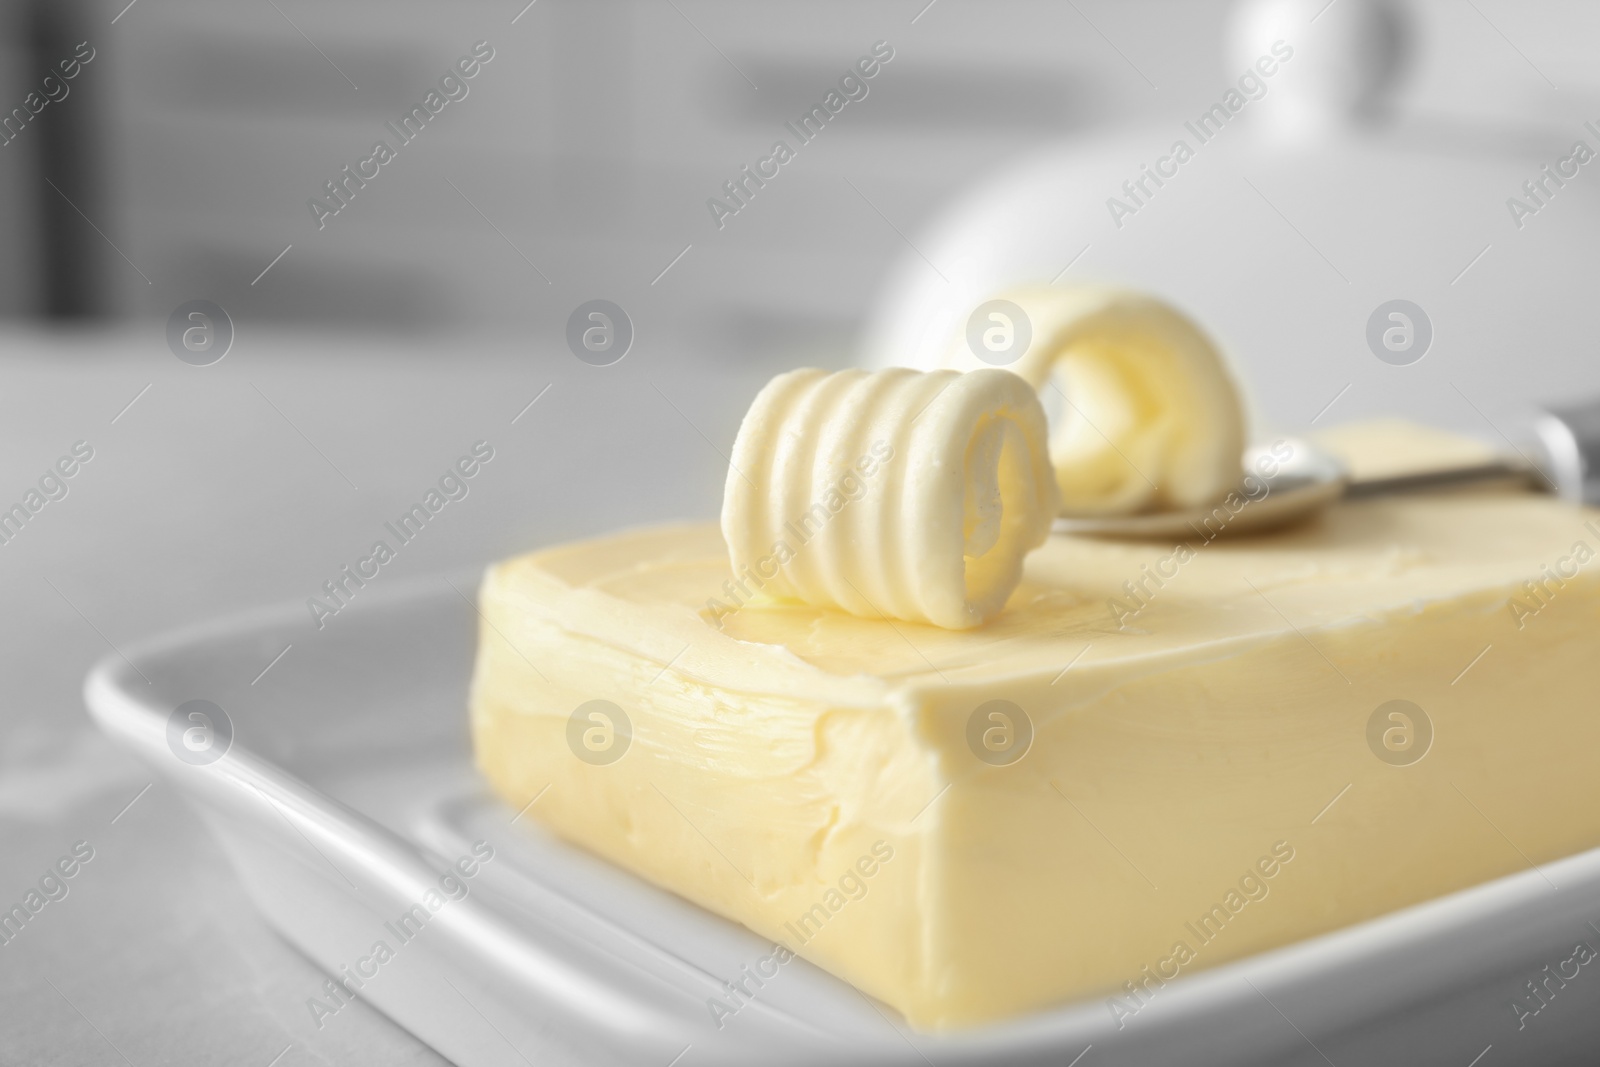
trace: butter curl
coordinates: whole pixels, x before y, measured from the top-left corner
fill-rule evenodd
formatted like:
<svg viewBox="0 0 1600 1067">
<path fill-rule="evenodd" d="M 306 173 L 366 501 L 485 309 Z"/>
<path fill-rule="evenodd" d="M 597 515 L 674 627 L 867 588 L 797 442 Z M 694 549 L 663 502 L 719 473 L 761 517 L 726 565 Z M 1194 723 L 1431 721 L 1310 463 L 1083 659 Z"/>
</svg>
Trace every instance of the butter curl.
<svg viewBox="0 0 1600 1067">
<path fill-rule="evenodd" d="M 1045 541 L 1060 503 L 1048 453 L 1046 416 L 1031 385 L 1008 371 L 802 370 L 781 374 L 760 391 L 741 425 L 732 455 L 721 517 L 735 575 L 760 599 L 839 607 L 857 616 L 898 618 L 956 629 L 973 628 L 999 612 L 1021 579 L 1024 556 Z"/>
<path fill-rule="evenodd" d="M 1004 365 L 1033 384 L 1051 413 L 1050 452 L 1066 514 L 1104 515 L 1199 507 L 1216 502 L 1239 484 L 1246 426 L 1240 391 L 1224 358 L 1201 328 L 1171 305 L 1149 294 L 1105 285 L 1017 288 L 982 306 L 1010 302 L 1026 316 L 1026 324 L 994 319 L 997 336 L 1030 336 L 1027 347 Z M 994 356 L 982 361 L 965 335 L 949 346 L 944 366 L 963 370 L 997 362 Z"/>
</svg>

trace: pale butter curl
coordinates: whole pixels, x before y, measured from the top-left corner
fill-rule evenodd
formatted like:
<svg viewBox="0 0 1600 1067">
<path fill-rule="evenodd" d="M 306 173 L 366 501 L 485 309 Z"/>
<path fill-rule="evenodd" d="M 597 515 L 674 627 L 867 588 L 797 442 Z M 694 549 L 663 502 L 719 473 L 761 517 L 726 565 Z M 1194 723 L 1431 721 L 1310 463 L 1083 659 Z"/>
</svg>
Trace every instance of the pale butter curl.
<svg viewBox="0 0 1600 1067">
<path fill-rule="evenodd" d="M 975 627 L 999 612 L 1020 581 L 1024 556 L 1045 541 L 1058 508 L 1058 492 L 1048 453 L 1046 417 L 1032 386 L 1010 371 L 827 371 L 806 368 L 779 375 L 760 391 L 743 421 L 732 454 L 721 517 L 735 575 L 763 599 L 836 607 L 865 618 L 889 617 L 959 629 Z"/>
<path fill-rule="evenodd" d="M 1214 504 L 1239 484 L 1247 423 L 1239 387 L 1219 349 L 1199 326 L 1171 305 L 1150 294 L 1112 286 L 1073 286 L 1017 288 L 982 306 L 984 310 L 1007 301 L 1022 312 L 1026 322 L 1009 321 L 1016 316 L 991 310 L 992 325 L 976 342 L 964 335 L 950 344 L 944 366 L 961 370 L 1000 362 L 1035 385 L 1051 414 L 1050 450 L 1065 513 L 1106 515 L 1193 508 Z M 1027 336 L 1025 351 L 978 354 L 973 344 L 1017 342 Z"/>
</svg>

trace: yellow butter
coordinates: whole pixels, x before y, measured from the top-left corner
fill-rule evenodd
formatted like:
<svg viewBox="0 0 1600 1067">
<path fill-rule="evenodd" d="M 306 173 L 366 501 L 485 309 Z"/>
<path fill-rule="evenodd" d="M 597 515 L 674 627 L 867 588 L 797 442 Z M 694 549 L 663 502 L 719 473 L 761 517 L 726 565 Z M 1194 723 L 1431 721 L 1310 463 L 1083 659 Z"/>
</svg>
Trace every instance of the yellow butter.
<svg viewBox="0 0 1600 1067">
<path fill-rule="evenodd" d="M 957 631 L 800 605 L 706 611 L 730 576 L 725 545 L 713 524 L 653 528 L 546 550 L 492 567 L 482 587 L 483 630 L 470 706 L 477 760 L 495 789 L 515 810 L 543 791 L 528 816 L 641 876 L 792 949 L 932 1030 L 981 1023 L 1093 996 L 1125 1026 L 1174 978 L 1600 845 L 1600 783 L 1590 767 L 1600 736 L 1592 705 L 1600 675 L 1599 514 L 1535 495 L 1460 493 L 1340 504 L 1319 521 L 1273 535 L 1170 546 L 1053 538 L 1032 556 L 1006 611 L 982 629 Z M 611 701 L 628 719 L 610 763 L 570 744 L 573 714 L 592 700 Z"/>
<path fill-rule="evenodd" d="M 1311 435 L 1313 442 L 1339 459 L 1355 480 L 1373 480 L 1464 468 L 1490 463 L 1500 455 L 1497 451 L 1481 441 L 1398 419 L 1389 418 L 1333 426 Z"/>
</svg>

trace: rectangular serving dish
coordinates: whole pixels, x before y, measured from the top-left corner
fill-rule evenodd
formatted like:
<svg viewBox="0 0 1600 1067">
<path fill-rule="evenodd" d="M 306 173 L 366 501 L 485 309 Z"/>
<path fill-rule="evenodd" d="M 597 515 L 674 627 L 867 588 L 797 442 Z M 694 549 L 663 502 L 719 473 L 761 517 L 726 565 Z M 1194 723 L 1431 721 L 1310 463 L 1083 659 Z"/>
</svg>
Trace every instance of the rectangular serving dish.
<svg viewBox="0 0 1600 1067">
<path fill-rule="evenodd" d="M 1077 1065 L 1374 1063 L 1431 1064 L 1561 1063 L 1600 1044 L 1599 981 L 1587 968 L 1538 1015 L 1519 1021 L 1510 1001 L 1581 941 L 1600 944 L 1600 848 L 1281 949 L 1179 978 L 1119 1026 L 1102 996 L 1012 1022 L 953 1034 L 915 1034 L 889 1009 L 800 959 L 785 965 L 749 998 L 733 995 L 724 983 L 773 952 L 758 936 L 559 840 L 490 796 L 473 769 L 464 707 L 478 625 L 471 574 L 425 579 L 369 592 L 318 631 L 301 606 L 270 609 L 165 636 L 100 662 L 84 685 L 97 724 L 188 796 L 231 858 L 249 895 L 279 932 L 348 989 L 463 1067 L 505 1064 L 690 1065 L 789 1064 Z M 199 754 L 183 740 L 196 699 L 222 709 Z"/>
</svg>

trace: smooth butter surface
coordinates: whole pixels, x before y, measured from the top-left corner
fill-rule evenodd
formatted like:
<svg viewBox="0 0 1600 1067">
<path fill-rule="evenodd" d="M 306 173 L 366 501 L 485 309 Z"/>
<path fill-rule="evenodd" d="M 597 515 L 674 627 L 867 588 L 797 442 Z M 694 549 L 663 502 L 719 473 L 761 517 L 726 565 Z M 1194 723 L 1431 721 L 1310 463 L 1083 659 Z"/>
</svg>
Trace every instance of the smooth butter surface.
<svg viewBox="0 0 1600 1067">
<path fill-rule="evenodd" d="M 471 709 L 479 762 L 496 789 L 517 809 L 547 787 L 528 815 L 646 877 L 786 945 L 932 1029 L 992 1020 L 1094 994 L 1127 1026 L 1167 978 L 1357 921 L 1600 843 L 1600 783 L 1585 767 L 1600 738 L 1590 701 L 1600 676 L 1600 589 L 1588 559 L 1600 546 L 1598 515 L 1533 495 L 1461 494 L 1344 504 L 1316 523 L 1276 535 L 1175 547 L 1054 538 L 1033 556 L 1006 612 L 984 628 L 960 633 L 809 608 L 745 608 L 709 625 L 708 599 L 729 603 L 727 551 L 712 524 L 644 530 L 536 553 L 492 568 L 481 595 L 484 625 Z M 999 767 L 981 761 L 967 739 L 973 710 L 993 699 L 1013 702 L 1031 721 L 1035 739 L 1021 760 Z M 1435 731 L 1427 756 L 1406 767 L 1384 762 L 1367 741 L 1373 711 L 1394 698 L 1418 704 Z M 632 721 L 632 745 L 611 765 L 586 763 L 569 744 L 569 716 L 593 699 L 614 701 Z"/>
</svg>

